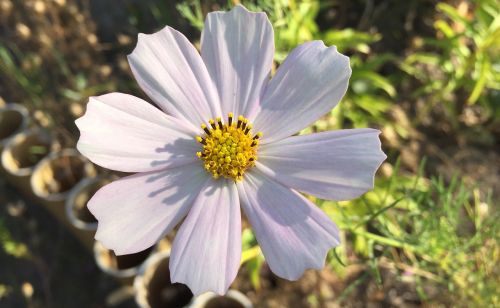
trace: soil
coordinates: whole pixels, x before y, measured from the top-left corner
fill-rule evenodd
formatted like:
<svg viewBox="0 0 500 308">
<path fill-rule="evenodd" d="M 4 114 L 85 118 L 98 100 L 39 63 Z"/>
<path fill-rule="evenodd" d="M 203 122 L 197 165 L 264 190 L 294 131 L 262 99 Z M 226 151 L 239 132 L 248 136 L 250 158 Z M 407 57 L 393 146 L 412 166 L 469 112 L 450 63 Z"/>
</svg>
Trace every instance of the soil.
<svg viewBox="0 0 500 308">
<path fill-rule="evenodd" d="M 43 140 L 38 137 L 40 136 L 32 135 L 26 138 L 23 142 L 15 147 L 12 151 L 12 156 L 15 161 L 17 168 L 21 169 L 24 168 L 30 168 L 34 166 L 41 160 L 45 157 L 50 150 L 51 145 L 49 140 Z"/>
<path fill-rule="evenodd" d="M 85 174 L 84 170 L 85 166 L 84 162 L 77 158 L 69 157 L 63 157 L 52 163 L 53 173 L 53 182 L 58 183 L 58 187 L 55 189 L 48 185 L 48 193 L 61 193 L 67 191 L 73 187 L 83 178 Z"/>
<path fill-rule="evenodd" d="M 205 308 L 245 308 L 242 304 L 235 300 L 231 298 L 223 297 L 216 297 L 211 299 L 205 304 Z"/>
<path fill-rule="evenodd" d="M 22 115 L 18 112 L 14 110 L 7 110 L 0 113 L 0 124 L 1 122 L 0 131 L 0 140 L 12 135 L 13 133 L 21 127 L 23 119 Z"/>
</svg>

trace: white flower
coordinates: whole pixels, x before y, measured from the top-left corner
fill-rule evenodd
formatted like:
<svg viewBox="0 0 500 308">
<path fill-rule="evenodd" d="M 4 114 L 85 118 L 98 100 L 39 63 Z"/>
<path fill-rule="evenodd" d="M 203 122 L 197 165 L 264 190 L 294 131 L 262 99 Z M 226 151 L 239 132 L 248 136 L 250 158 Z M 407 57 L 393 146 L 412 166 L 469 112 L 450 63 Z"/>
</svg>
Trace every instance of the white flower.
<svg viewBox="0 0 500 308">
<path fill-rule="evenodd" d="M 201 56 L 182 34 L 169 27 L 150 35 L 140 34 L 137 46 L 129 57 L 131 68 L 141 87 L 161 110 L 134 96 L 116 93 L 90 98 L 86 114 L 76 121 L 81 133 L 77 149 L 95 163 L 108 169 L 138 173 L 121 179 L 101 188 L 90 201 L 88 206 L 99 222 L 96 239 L 118 254 L 135 253 L 151 246 L 170 231 L 185 217 L 173 244 L 170 262 L 171 280 L 187 284 L 195 295 L 209 290 L 224 294 L 237 274 L 241 257 L 241 223 L 240 204 L 250 222 L 271 270 L 278 276 L 293 280 L 298 279 L 306 268 L 322 268 L 328 250 L 339 244 L 338 228 L 326 215 L 297 191 L 327 199 L 344 200 L 356 197 L 372 188 L 374 173 L 385 158 L 380 148 L 379 131 L 371 129 L 356 129 L 333 131 L 301 136 L 292 136 L 335 107 L 346 92 L 351 71 L 348 58 L 338 53 L 335 47 L 327 47 L 320 41 L 306 43 L 294 49 L 279 68 L 273 78 L 269 79 L 274 51 L 273 29 L 265 14 L 248 12 L 243 6 L 237 6 L 229 12 L 208 13 L 201 41 Z"/>
</svg>

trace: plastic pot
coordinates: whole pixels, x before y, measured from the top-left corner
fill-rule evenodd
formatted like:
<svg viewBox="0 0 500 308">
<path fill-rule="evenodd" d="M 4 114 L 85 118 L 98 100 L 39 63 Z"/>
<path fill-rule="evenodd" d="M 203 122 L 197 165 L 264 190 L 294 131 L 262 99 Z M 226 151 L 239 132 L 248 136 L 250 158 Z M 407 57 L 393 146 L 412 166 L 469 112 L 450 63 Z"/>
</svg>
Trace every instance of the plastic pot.
<svg viewBox="0 0 500 308">
<path fill-rule="evenodd" d="M 27 128 L 29 123 L 29 113 L 27 109 L 21 105 L 13 103 L 0 107 L 0 150 L 8 140 L 16 134 Z"/>
<path fill-rule="evenodd" d="M 63 224 L 91 251 L 93 244 L 93 233 L 81 231 L 73 228 L 66 217 L 65 208 L 65 202 L 73 188 L 84 179 L 96 176 L 96 170 L 93 164 L 73 149 L 66 149 L 59 152 L 55 152 L 50 154 L 36 165 L 31 176 L 30 181 L 32 191 L 39 203 L 43 206 L 57 219 Z"/>
<path fill-rule="evenodd" d="M 35 166 L 53 150 L 55 143 L 53 136 L 48 131 L 37 128 L 32 128 L 21 132 L 9 139 L 1 153 L 1 165 L 9 181 L 20 189 L 25 193 L 30 192 L 30 177 L 34 170 Z"/>
<path fill-rule="evenodd" d="M 152 253 L 154 249 L 154 246 L 138 253 L 120 256 L 116 256 L 113 251 L 106 248 L 99 242 L 95 240 L 93 250 L 94 256 L 96 263 L 101 270 L 107 274 L 121 281 L 121 282 L 129 284 L 133 282 L 134 277 L 139 273 L 141 265 L 145 262 Z"/>
<path fill-rule="evenodd" d="M 33 191 L 36 196 L 46 201 L 63 205 L 71 190 L 74 187 L 81 181 L 86 178 L 93 177 L 96 175 L 96 170 L 93 164 L 73 149 L 65 149 L 59 152 L 52 153 L 37 164 L 31 177 L 31 186 Z M 61 212 L 65 211 L 61 208 Z"/>
<path fill-rule="evenodd" d="M 192 308 L 249 308 L 253 307 L 252 303 L 248 297 L 242 293 L 236 290 L 229 290 L 226 295 L 222 296 L 216 294 L 211 292 L 204 293 L 195 298 L 189 307 Z"/>
<path fill-rule="evenodd" d="M 102 177 L 97 177 L 95 178 L 88 178 L 84 179 L 73 188 L 69 194 L 65 204 L 66 216 L 72 226 L 80 230 L 93 231 L 97 230 L 97 221 L 87 208 L 87 203 L 98 190 L 105 185 L 111 182 L 110 179 Z"/>
<path fill-rule="evenodd" d="M 177 283 L 172 284 L 170 280 L 169 261 L 170 251 L 157 252 L 153 255 L 144 263 L 134 281 L 134 288 L 136 292 L 136 302 L 140 308 L 172 307 L 187 307 L 193 298 L 193 295 L 187 286 Z"/>
</svg>

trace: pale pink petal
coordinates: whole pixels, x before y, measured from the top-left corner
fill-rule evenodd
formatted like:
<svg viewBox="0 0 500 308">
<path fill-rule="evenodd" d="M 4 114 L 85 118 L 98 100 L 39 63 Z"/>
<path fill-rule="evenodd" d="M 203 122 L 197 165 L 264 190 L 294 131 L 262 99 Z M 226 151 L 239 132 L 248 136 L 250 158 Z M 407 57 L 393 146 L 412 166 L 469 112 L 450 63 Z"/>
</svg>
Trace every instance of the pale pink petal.
<svg viewBox="0 0 500 308">
<path fill-rule="evenodd" d="M 209 118 L 220 116 L 220 105 L 216 87 L 210 77 L 199 53 L 183 34 L 167 26 L 160 31 L 149 35 L 139 34 L 137 46 L 128 57 L 129 63 L 136 79 L 147 95 L 165 111 L 175 117 L 188 121 L 196 128 L 202 123 L 207 122 Z"/>
<path fill-rule="evenodd" d="M 216 181 L 209 180 L 195 201 L 187 217 L 180 227 L 173 244 L 170 259 L 171 282 L 178 282 L 186 284 L 195 295 L 208 291 L 213 291 L 221 295 L 225 293 L 235 278 L 240 264 L 241 254 L 241 221 L 239 200 L 236 186 L 232 180 L 220 179 Z"/>
<path fill-rule="evenodd" d="M 327 252 L 339 244 L 339 236 L 337 227 L 322 211 L 300 194 L 268 178 L 257 171 L 246 172 L 244 180 L 238 183 L 238 191 L 243 209 L 251 224 L 267 262 L 274 273 L 283 278 L 291 280 L 297 280 L 307 268 L 321 269 L 324 265 Z"/>
<path fill-rule="evenodd" d="M 100 189 L 87 204 L 89 209 L 98 221 L 98 228 L 95 238 L 107 248 L 115 251 L 119 255 L 135 253 L 143 250 L 153 245 L 162 237 L 171 231 L 174 227 L 188 212 L 194 200 L 208 178 L 206 171 L 198 164 L 187 165 L 157 172 L 141 173 L 123 178 L 109 184 Z"/>
<path fill-rule="evenodd" d="M 80 137 L 76 147 L 80 152 L 96 164 L 109 169 L 125 172 L 147 172 L 191 163 L 197 160 L 196 153 L 200 148 L 195 139 L 195 132 L 180 121 L 164 113 L 141 99 L 130 95 L 119 93 L 112 93 L 96 97 L 91 97 L 87 106 L 87 112 L 75 122 L 80 131 Z"/>
<path fill-rule="evenodd" d="M 274 53 L 274 35 L 272 27 L 265 13 L 257 13 L 249 11 L 241 5 L 236 5 L 230 12 L 212 12 L 207 15 L 201 41 L 201 53 L 208 70 L 218 89 L 224 115 L 230 112 L 250 118 L 255 110 L 263 86 L 268 79 L 272 64 Z"/>
<path fill-rule="evenodd" d="M 301 136 L 294 136 L 272 143 L 261 146 L 259 150 L 259 158 L 256 166 L 264 173 L 284 185 L 321 198 L 333 200 L 348 200 L 356 197 L 373 188 L 375 172 L 386 157 L 381 148 L 381 144 L 378 136 L 380 132 L 374 129 L 348 129 L 344 130 L 331 131 Z"/>
<path fill-rule="evenodd" d="M 268 84 L 261 100 L 260 109 L 254 121 L 254 131 L 262 131 L 264 135 L 262 143 L 274 141 L 290 136 L 308 126 L 335 107 L 346 92 L 351 71 L 349 64 L 349 58 L 337 52 L 335 45 L 327 48 L 322 41 L 313 41 L 301 45 L 293 50 L 278 69 L 276 74 Z"/>
</svg>

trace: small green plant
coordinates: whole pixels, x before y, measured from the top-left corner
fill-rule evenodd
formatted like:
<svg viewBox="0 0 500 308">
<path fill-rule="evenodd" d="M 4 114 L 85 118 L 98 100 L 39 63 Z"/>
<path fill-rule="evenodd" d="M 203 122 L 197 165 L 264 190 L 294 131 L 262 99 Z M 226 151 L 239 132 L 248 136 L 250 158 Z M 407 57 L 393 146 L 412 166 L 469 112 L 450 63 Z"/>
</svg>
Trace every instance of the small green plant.
<svg viewBox="0 0 500 308">
<path fill-rule="evenodd" d="M 13 239 L 10 232 L 4 224 L 3 220 L 0 219 L 0 245 L 1 251 L 7 255 L 11 256 L 15 258 L 30 258 L 31 254 L 27 246 L 23 243 L 17 241 Z"/>
<path fill-rule="evenodd" d="M 434 106 L 439 103 L 443 103 L 453 120 L 460 114 L 464 106 L 480 103 L 484 106 L 491 117 L 500 115 L 499 107 L 495 105 L 493 96 L 495 91 L 500 90 L 500 64 L 498 56 L 500 52 L 500 9 L 496 0 L 480 0 L 472 4 L 463 1 L 457 8 L 445 3 L 438 3 L 435 9 L 442 14 L 434 23 L 437 37 L 424 37 L 416 42 L 417 51 L 410 53 L 400 66 L 405 72 L 420 81 L 421 85 L 413 94 L 414 98 L 426 93 L 429 101 L 429 107 Z"/>
<path fill-rule="evenodd" d="M 374 272 L 378 273 L 378 265 L 382 259 L 401 271 L 414 276 L 420 296 L 424 301 L 427 297 L 423 287 L 425 281 L 430 280 L 443 286 L 458 298 L 482 307 L 498 305 L 500 299 L 496 291 L 500 257 L 500 228 L 497 223 L 500 216 L 495 210 L 490 197 L 480 198 L 478 189 L 470 190 L 462 181 L 455 177 L 448 183 L 438 176 L 427 179 L 420 176 L 401 176 L 395 172 L 390 178 L 379 180 L 374 190 L 355 200 L 347 202 L 328 202 L 318 201 L 319 205 L 339 223 L 339 227 L 353 237 L 353 249 L 360 260 L 366 260 Z M 343 268 L 338 266 L 338 255 L 330 258 L 332 266 L 341 272 Z M 335 253 L 344 253 L 348 250 L 345 243 Z M 341 254 L 340 258 L 342 262 L 347 262 L 347 258 Z"/>
</svg>

